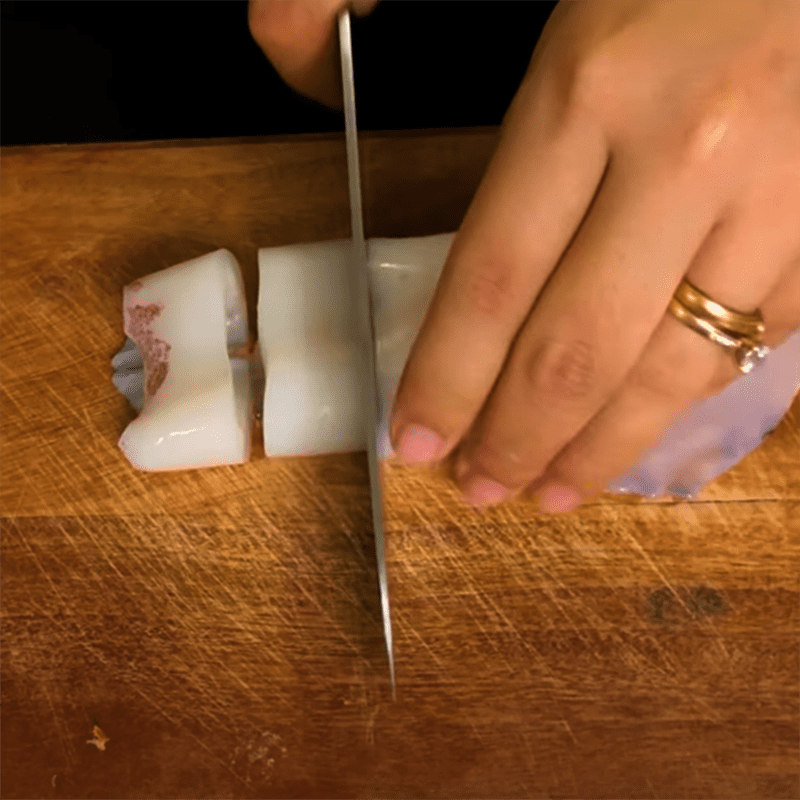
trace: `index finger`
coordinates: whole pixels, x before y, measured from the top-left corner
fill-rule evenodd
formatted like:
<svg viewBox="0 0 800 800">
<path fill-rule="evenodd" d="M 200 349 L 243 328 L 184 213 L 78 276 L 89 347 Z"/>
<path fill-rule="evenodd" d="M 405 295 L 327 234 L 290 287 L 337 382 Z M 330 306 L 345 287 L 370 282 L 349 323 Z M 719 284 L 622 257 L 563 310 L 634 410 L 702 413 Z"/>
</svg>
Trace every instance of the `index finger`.
<svg viewBox="0 0 800 800">
<path fill-rule="evenodd" d="M 608 150 L 600 127 L 577 108 L 562 114 L 557 101 L 535 95 L 534 87 L 523 85 L 508 115 L 500 143 L 452 246 L 425 321 L 413 347 L 396 395 L 391 431 L 394 449 L 406 461 L 430 461 L 442 458 L 455 447 L 474 421 L 495 383 L 515 337 L 539 293 L 586 214 L 606 166 Z"/>
</svg>

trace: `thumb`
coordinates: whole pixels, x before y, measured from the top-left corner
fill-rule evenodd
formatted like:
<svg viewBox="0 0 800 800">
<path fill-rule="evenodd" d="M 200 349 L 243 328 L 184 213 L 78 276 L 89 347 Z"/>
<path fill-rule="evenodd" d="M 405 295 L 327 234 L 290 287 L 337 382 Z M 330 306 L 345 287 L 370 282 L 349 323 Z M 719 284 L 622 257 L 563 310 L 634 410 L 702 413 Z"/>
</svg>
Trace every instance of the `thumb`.
<svg viewBox="0 0 800 800">
<path fill-rule="evenodd" d="M 248 23 L 251 35 L 286 83 L 301 94 L 333 108 L 342 108 L 342 89 L 339 76 L 336 22 L 339 12 L 349 5 L 358 16 L 368 14 L 375 6 L 378 0 L 312 0 L 249 0 Z"/>
</svg>

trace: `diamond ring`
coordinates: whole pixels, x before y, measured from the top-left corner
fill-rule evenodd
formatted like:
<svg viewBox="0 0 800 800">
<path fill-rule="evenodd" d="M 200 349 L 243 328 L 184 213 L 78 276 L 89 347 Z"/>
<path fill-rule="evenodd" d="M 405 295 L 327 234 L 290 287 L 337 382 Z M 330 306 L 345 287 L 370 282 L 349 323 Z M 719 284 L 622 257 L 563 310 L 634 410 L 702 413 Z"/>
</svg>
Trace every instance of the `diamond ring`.
<svg viewBox="0 0 800 800">
<path fill-rule="evenodd" d="M 761 312 L 744 313 L 730 309 L 712 300 L 689 282 L 684 279 L 670 301 L 669 310 L 675 318 L 691 329 L 713 342 L 732 351 L 738 368 L 743 373 L 748 374 L 763 361 L 771 350 L 759 340 L 765 329 Z"/>
</svg>

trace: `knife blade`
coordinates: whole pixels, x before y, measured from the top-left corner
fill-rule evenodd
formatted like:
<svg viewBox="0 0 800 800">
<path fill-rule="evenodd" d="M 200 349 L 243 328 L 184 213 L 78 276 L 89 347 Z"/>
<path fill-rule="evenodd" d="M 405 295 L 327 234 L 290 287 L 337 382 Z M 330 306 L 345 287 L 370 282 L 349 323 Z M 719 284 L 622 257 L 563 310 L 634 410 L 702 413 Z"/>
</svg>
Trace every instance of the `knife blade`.
<svg viewBox="0 0 800 800">
<path fill-rule="evenodd" d="M 384 641 L 388 660 L 392 696 L 395 697 L 395 675 L 391 618 L 386 567 L 382 491 L 378 450 L 378 428 L 380 417 L 380 406 L 377 388 L 377 369 L 373 312 L 373 301 L 368 269 L 368 260 L 364 232 L 357 131 L 350 12 L 345 10 L 339 14 L 339 35 L 343 89 L 349 191 L 353 248 L 353 262 L 359 307 L 364 355 L 366 365 L 364 393 L 365 422 L 373 525 Z"/>
</svg>

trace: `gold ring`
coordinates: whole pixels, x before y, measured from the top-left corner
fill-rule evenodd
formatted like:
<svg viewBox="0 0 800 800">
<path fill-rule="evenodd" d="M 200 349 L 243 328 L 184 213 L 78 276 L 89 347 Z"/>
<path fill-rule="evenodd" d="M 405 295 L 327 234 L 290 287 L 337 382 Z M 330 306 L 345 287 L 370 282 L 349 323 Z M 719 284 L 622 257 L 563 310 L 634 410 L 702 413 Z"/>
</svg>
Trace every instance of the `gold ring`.
<svg viewBox="0 0 800 800">
<path fill-rule="evenodd" d="M 674 296 L 670 299 L 669 309 L 674 317 L 692 330 L 700 334 L 714 343 L 732 351 L 738 367 L 741 372 L 746 374 L 763 361 L 770 352 L 770 348 L 760 342 L 758 338 L 759 334 L 752 336 L 732 333 L 716 324 L 716 317 L 713 321 L 690 310 Z"/>
<path fill-rule="evenodd" d="M 718 303 L 684 278 L 674 294 L 675 299 L 691 313 L 696 316 L 713 322 L 716 328 L 731 334 L 746 337 L 752 339 L 758 339 L 764 334 L 764 323 L 763 318 L 759 310 L 748 313 L 735 310 Z"/>
</svg>

